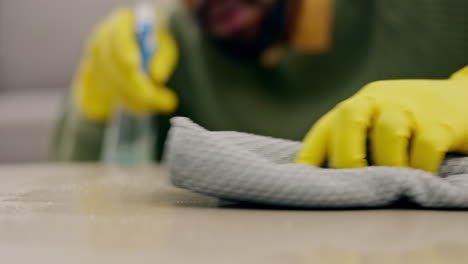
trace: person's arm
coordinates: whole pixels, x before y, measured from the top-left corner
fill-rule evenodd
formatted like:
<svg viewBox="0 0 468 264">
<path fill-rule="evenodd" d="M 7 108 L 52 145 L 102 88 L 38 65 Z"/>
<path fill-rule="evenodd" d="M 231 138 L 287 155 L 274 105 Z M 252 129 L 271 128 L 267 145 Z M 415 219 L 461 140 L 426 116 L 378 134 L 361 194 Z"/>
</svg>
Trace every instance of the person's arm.
<svg viewBox="0 0 468 264">
<path fill-rule="evenodd" d="M 59 121 L 57 123 L 54 136 L 51 156 L 54 161 L 96 161 L 100 159 L 103 139 L 106 127 L 105 123 L 103 123 L 92 121 L 81 115 L 77 111 L 77 110 L 71 103 L 61 114 Z"/>
</svg>

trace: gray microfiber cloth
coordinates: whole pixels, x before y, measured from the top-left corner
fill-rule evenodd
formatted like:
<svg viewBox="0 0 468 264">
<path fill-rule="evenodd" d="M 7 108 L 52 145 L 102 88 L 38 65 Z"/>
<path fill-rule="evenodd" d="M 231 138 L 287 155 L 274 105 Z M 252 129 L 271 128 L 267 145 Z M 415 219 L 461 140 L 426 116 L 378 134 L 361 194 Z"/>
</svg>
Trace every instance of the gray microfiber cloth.
<svg viewBox="0 0 468 264">
<path fill-rule="evenodd" d="M 301 147 L 301 143 L 292 141 L 236 132 L 210 132 L 186 118 L 177 117 L 172 119 L 172 126 L 167 144 L 166 159 L 168 163 L 172 182 L 175 186 L 203 194 L 229 200 L 270 205 L 311 208 L 381 207 L 390 205 L 399 200 L 408 200 L 423 207 L 438 208 L 468 208 L 468 158 L 456 158 L 444 160 L 438 177 L 416 169 L 384 167 L 370 167 L 359 169 L 326 169 L 292 163 L 297 152 Z"/>
</svg>

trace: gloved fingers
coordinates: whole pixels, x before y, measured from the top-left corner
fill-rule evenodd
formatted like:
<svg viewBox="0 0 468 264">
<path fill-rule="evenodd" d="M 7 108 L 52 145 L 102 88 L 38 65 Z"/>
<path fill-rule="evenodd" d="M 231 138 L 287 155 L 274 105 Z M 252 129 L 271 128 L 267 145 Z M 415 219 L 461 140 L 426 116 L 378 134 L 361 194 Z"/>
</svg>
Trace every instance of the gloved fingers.
<svg viewBox="0 0 468 264">
<path fill-rule="evenodd" d="M 100 68 L 93 73 L 102 73 L 100 74 L 92 74 L 99 87 L 103 87 L 108 92 L 109 96 L 115 95 L 123 104 L 126 109 L 135 114 L 140 114 L 152 111 L 153 107 L 151 106 L 149 96 L 143 93 L 139 87 L 140 84 L 135 83 L 129 73 L 123 71 L 115 64 L 105 61 L 106 56 L 102 56 L 100 63 L 95 64 Z"/>
<path fill-rule="evenodd" d="M 118 44 L 113 42 L 113 34 L 120 29 L 115 25 L 116 21 L 119 17 L 114 15 L 102 25 L 95 37 L 92 46 L 90 59 L 91 63 L 91 76 L 97 88 L 93 93 L 95 97 L 100 91 L 114 100 L 116 95 L 122 101 L 127 109 L 134 113 L 141 113 L 146 111 L 151 106 L 141 99 L 137 91 L 139 87 L 128 78 L 128 71 L 120 62 L 116 60 L 116 52 L 125 53 Z M 109 117 L 112 111 L 112 106 L 108 111 L 107 117 Z"/>
<path fill-rule="evenodd" d="M 153 82 L 160 84 L 164 84 L 167 83 L 170 77 L 176 66 L 178 58 L 178 51 L 175 40 L 171 36 L 169 33 L 163 30 L 159 30 L 155 33 L 157 40 L 157 49 L 154 55 L 150 60 L 149 71 Z"/>
<path fill-rule="evenodd" d="M 100 86 L 100 90 L 107 91 L 109 94 L 117 89 L 118 86 L 122 85 L 121 77 L 117 74 L 120 72 L 116 69 L 116 65 L 112 55 L 112 46 L 113 22 L 116 18 L 115 14 L 99 27 L 96 35 L 93 39 L 90 52 L 91 71 L 94 78 Z"/>
<path fill-rule="evenodd" d="M 155 85 L 156 89 L 155 94 L 154 92 L 155 98 L 151 99 L 150 101 L 154 110 L 159 112 L 168 114 L 171 113 L 175 111 L 178 105 L 178 98 L 176 95 L 172 90 L 165 86 L 159 85 Z"/>
<path fill-rule="evenodd" d="M 113 46 L 112 53 L 117 63 L 126 71 L 133 71 L 136 69 L 140 69 L 140 63 L 141 61 L 139 53 L 139 49 L 136 38 L 134 28 L 135 23 L 134 14 L 132 10 L 127 8 L 124 8 L 117 11 L 114 15 L 111 22 L 113 24 L 112 28 L 113 32 L 111 36 L 110 42 Z"/>
<path fill-rule="evenodd" d="M 122 75 L 111 77 L 114 75 L 108 75 L 112 70 L 113 66 L 109 65 L 105 71 L 101 66 L 99 70 L 93 71 L 92 76 L 91 76 L 95 83 L 98 88 L 100 88 L 95 90 L 105 91 L 108 97 L 113 100 L 110 109 L 107 111 L 109 112 L 108 117 L 110 117 L 114 103 L 116 98 L 122 102 L 125 108 L 133 113 L 142 113 L 147 112 L 149 107 L 146 103 L 139 99 L 139 97 L 132 94 L 132 90 L 125 87 L 131 87 Z M 94 92 L 93 96 L 97 95 Z"/>
<path fill-rule="evenodd" d="M 410 163 L 411 167 L 435 173 L 437 173 L 440 165 L 446 154 L 448 152 L 453 148 L 453 134 L 447 127 L 426 125 L 419 128 L 416 132 L 411 146 Z"/>
<path fill-rule="evenodd" d="M 99 81 L 94 78 L 94 76 L 91 63 L 87 60 L 84 60 L 80 65 L 77 78 L 73 84 L 74 99 L 77 106 L 85 115 L 88 118 L 95 121 L 104 121 L 109 117 L 114 101 L 114 97 L 103 90 L 100 87 Z"/>
<path fill-rule="evenodd" d="M 100 83 L 102 89 L 108 90 L 110 94 L 116 94 L 124 103 L 127 108 L 133 112 L 137 112 L 146 111 L 149 107 L 145 100 L 141 99 L 139 90 L 142 89 L 128 77 L 130 72 L 140 71 L 139 67 L 137 54 L 138 48 L 136 44 L 132 45 L 131 42 L 135 42 L 133 32 L 133 18 L 132 11 L 128 9 L 119 9 L 104 23 L 103 27 L 96 38 L 96 44 L 94 48 L 93 61 L 95 79 Z"/>
<path fill-rule="evenodd" d="M 90 120 L 105 121 L 111 116 L 117 98 L 130 111 L 134 113 L 163 112 L 172 112 L 177 105 L 177 98 L 173 92 L 166 88 L 153 83 L 148 75 L 141 69 L 139 53 L 134 33 L 133 12 L 129 9 L 120 9 L 98 25 L 87 46 L 86 53 L 79 69 L 74 84 L 75 102 Z M 175 62 L 167 67 L 173 70 Z"/>
<path fill-rule="evenodd" d="M 105 42 L 107 35 L 109 18 L 99 24 L 88 42 L 86 51 L 83 59 L 80 65 L 75 79 L 73 84 L 74 98 L 75 102 L 80 110 L 84 113 L 87 118 L 97 121 L 103 121 L 107 119 L 110 114 L 114 100 L 114 96 L 108 92 L 107 87 L 110 83 L 102 81 L 103 74 L 100 70 L 104 68 L 96 64 L 97 56 L 101 49 L 101 43 Z"/>
<path fill-rule="evenodd" d="M 376 106 L 374 100 L 369 97 L 362 96 L 349 99 L 338 105 L 338 107 L 332 130 L 333 136 L 330 157 L 330 161 L 333 168 L 357 168 L 367 166 L 366 154 L 367 136 L 373 116 L 376 110 Z"/>
<path fill-rule="evenodd" d="M 306 136 L 303 142 L 303 146 L 295 159 L 295 163 L 311 165 L 317 167 L 321 166 L 325 163 L 329 150 L 330 130 L 333 119 L 334 114 L 332 109 L 332 112 L 328 113 L 317 122 L 310 130 Z"/>
<path fill-rule="evenodd" d="M 110 48 L 106 50 L 110 51 L 107 57 L 113 58 L 113 64 L 107 67 L 113 74 L 109 76 L 116 76 L 115 80 L 117 80 L 121 89 L 119 91 L 127 102 L 135 102 L 128 106 L 132 111 L 141 112 L 162 112 L 166 113 L 173 112 L 177 106 L 177 99 L 174 93 L 170 89 L 159 87 L 154 84 L 148 75 L 141 70 L 138 48 L 133 31 L 134 22 L 132 13 L 128 11 L 122 11 L 119 17 L 114 22 L 113 31 L 111 35 Z M 160 63 L 167 63 L 167 71 L 164 77 L 166 82 L 174 66 L 175 61 L 170 61 L 168 58 L 162 57 L 166 60 Z M 165 52 L 165 50 L 157 49 L 156 54 Z"/>
<path fill-rule="evenodd" d="M 378 113 L 378 114 L 371 129 L 371 156 L 374 164 L 378 166 L 408 167 L 409 161 L 409 141 L 412 133 L 413 123 L 409 115 L 405 111 L 395 108 L 390 109 L 386 108 Z"/>
<path fill-rule="evenodd" d="M 145 76 L 137 72 L 128 72 L 124 73 L 127 77 L 134 85 L 137 93 L 138 99 L 141 103 L 141 105 L 146 107 L 146 111 L 152 111 L 156 112 L 169 113 L 173 112 L 176 108 L 178 103 L 175 93 L 171 90 L 165 87 L 160 85 L 156 85 L 149 79 Z"/>
<path fill-rule="evenodd" d="M 133 72 L 140 70 L 136 68 L 132 69 L 124 65 L 121 60 L 118 60 L 118 54 L 127 53 L 127 50 L 123 49 L 121 43 L 115 41 L 115 35 L 123 29 L 120 27 L 122 12 L 113 15 L 104 25 L 101 32 L 96 39 L 96 44 L 93 51 L 93 74 L 94 78 L 102 90 L 107 91 L 109 95 L 116 95 L 124 104 L 127 109 L 135 113 L 144 112 L 150 108 L 149 104 L 141 97 L 141 93 L 138 84 L 134 83 L 132 79 L 127 76 Z"/>
</svg>

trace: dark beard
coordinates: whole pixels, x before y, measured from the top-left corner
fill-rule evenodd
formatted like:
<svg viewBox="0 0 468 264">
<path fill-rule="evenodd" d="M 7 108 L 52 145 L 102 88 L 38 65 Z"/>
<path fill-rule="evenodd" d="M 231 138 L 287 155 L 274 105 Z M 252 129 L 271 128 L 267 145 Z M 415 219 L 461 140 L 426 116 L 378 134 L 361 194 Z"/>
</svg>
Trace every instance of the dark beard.
<svg viewBox="0 0 468 264">
<path fill-rule="evenodd" d="M 265 16 L 265 18 L 260 27 L 259 35 L 254 40 L 228 39 L 219 39 L 211 37 L 207 32 L 204 32 L 207 36 L 218 48 L 231 57 L 243 60 L 257 60 L 263 52 L 277 42 L 280 41 L 284 34 L 287 17 L 288 0 L 277 0 L 273 6 L 269 8 Z M 197 18 L 203 29 L 207 28 L 205 24 L 207 20 L 205 20 L 209 5 L 208 1 L 202 5 L 197 13 Z"/>
</svg>

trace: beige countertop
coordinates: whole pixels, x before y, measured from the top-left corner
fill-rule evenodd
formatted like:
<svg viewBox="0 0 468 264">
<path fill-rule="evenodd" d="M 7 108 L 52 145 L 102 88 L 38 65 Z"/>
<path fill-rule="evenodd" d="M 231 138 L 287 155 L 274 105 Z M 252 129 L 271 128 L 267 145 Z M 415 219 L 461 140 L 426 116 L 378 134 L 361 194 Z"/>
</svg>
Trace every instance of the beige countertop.
<svg viewBox="0 0 468 264">
<path fill-rule="evenodd" d="M 108 169 L 94 165 L 29 165 L 25 166 L 0 166 L 0 253 L 1 263 L 165 263 L 217 263 L 337 263 L 341 264 L 396 263 L 468 263 L 468 212 L 458 211 L 389 210 L 321 210 L 285 210 L 269 208 L 254 208 L 221 201 L 174 188 L 167 183 L 165 169 L 158 167 L 124 170 Z"/>
</svg>

